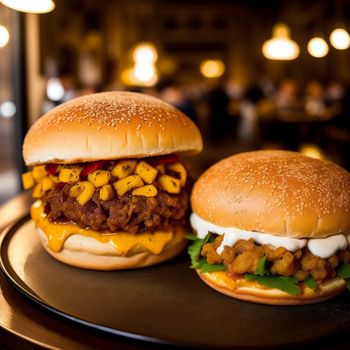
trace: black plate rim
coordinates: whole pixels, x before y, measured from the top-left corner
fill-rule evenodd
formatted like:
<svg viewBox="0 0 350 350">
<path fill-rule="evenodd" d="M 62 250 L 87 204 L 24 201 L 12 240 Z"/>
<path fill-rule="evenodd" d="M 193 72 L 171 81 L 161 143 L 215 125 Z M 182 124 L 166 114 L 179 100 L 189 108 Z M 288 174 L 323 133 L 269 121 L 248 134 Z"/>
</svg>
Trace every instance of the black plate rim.
<svg viewBox="0 0 350 350">
<path fill-rule="evenodd" d="M 30 289 L 12 269 L 13 268 L 8 269 L 6 262 L 4 260 L 8 260 L 6 254 L 4 259 L 4 251 L 7 247 L 17 228 L 20 227 L 31 219 L 30 215 L 26 214 L 13 222 L 3 229 L 0 233 L 0 269 L 5 277 L 16 290 L 35 304 L 61 318 L 82 326 L 112 335 L 119 336 L 138 341 L 142 341 L 159 345 L 165 345 L 175 347 L 206 349 L 212 348 L 203 344 L 176 341 L 172 340 L 142 335 L 105 326 L 73 316 L 45 303 L 35 292 Z M 336 330 L 330 330 L 314 338 L 309 339 L 297 340 L 293 342 L 264 346 L 241 345 L 237 346 L 218 346 L 217 349 L 268 349 L 279 349 L 286 346 L 292 346 L 305 345 L 321 341 L 337 334 L 350 330 L 350 323 L 344 325 Z M 11 275 L 11 270 L 17 279 Z M 24 284 L 19 283 L 18 280 Z"/>
<path fill-rule="evenodd" d="M 163 345 L 167 345 L 185 347 L 189 346 L 198 348 L 198 344 L 180 343 L 182 342 L 170 341 L 165 339 L 146 336 L 135 333 L 125 331 L 104 326 L 74 316 L 68 313 L 63 312 L 55 307 L 49 305 L 43 300 L 23 282 L 19 276 L 13 271 L 9 262 L 6 263 L 7 257 L 6 254 L 4 259 L 4 253 L 13 235 L 15 234 L 17 227 L 21 227 L 25 223 L 30 220 L 30 215 L 28 214 L 11 224 L 0 233 L 0 269 L 9 282 L 14 286 L 16 290 L 26 297 L 31 301 L 45 309 L 61 317 L 70 321 L 99 331 L 108 333 L 110 334 L 137 340 Z M 18 280 L 22 282 L 22 284 L 18 282 Z M 10 268 L 6 265 L 9 264 Z"/>
</svg>

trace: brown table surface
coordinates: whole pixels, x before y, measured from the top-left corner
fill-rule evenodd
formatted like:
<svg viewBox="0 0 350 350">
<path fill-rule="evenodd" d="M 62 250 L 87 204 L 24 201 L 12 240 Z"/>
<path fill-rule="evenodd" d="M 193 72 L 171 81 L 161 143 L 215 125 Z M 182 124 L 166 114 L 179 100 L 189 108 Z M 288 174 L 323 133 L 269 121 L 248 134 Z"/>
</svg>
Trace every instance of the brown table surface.
<svg viewBox="0 0 350 350">
<path fill-rule="evenodd" d="M 60 318 L 42 309 L 18 293 L 7 281 L 1 272 L 0 275 L 0 349 L 6 350 L 11 349 L 34 349 L 38 348 L 53 349 L 121 349 L 132 350 L 160 348 L 164 349 L 164 346 L 136 341 L 96 331 L 92 329 L 81 326 Z M 23 193 L 8 202 L 0 208 L 0 229 L 2 229 L 10 223 L 28 213 L 29 207 L 32 201 L 29 193 Z M 308 344 L 307 348 L 314 347 L 325 350 L 336 349 L 350 349 L 350 336 L 345 331 L 344 333 L 335 335 L 330 338 L 314 344 Z M 292 323 L 298 320 L 291 320 Z"/>
</svg>

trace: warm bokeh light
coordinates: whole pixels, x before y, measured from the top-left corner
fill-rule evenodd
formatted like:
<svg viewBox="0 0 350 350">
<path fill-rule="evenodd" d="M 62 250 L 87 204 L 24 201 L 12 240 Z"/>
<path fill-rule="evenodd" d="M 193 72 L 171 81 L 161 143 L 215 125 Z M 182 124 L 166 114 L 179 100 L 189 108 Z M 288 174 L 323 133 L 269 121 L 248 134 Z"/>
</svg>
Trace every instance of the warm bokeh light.
<svg viewBox="0 0 350 350">
<path fill-rule="evenodd" d="M 47 82 L 46 93 L 48 98 L 52 101 L 60 101 L 64 96 L 64 92 L 65 94 L 64 88 L 59 78 L 49 78 Z"/>
<path fill-rule="evenodd" d="M 134 48 L 133 53 L 134 66 L 131 72 L 125 70 L 124 77 L 125 81 L 127 81 L 129 85 L 148 86 L 146 87 L 154 86 L 158 81 L 158 75 L 157 70 L 155 64 L 158 58 L 158 54 L 155 47 L 152 43 L 144 42 L 139 44 Z"/>
<path fill-rule="evenodd" d="M 10 118 L 14 116 L 16 112 L 16 105 L 11 101 L 4 101 L 0 106 L 0 116 L 6 118 Z"/>
<path fill-rule="evenodd" d="M 137 83 L 135 79 L 134 72 L 133 68 L 126 68 L 121 74 L 121 79 L 122 83 L 126 85 L 127 86 L 133 86 Z"/>
<path fill-rule="evenodd" d="M 284 24 L 276 24 L 273 29 L 272 34 L 272 38 L 264 43 L 262 49 L 263 55 L 267 58 L 273 60 L 293 60 L 297 58 L 300 51 L 299 47 L 295 41 L 291 40 L 290 35 L 290 31 L 288 27 Z"/>
<path fill-rule="evenodd" d="M 4 4 L 6 6 L 12 9 L 23 12 L 32 13 L 46 13 L 50 12 L 55 9 L 55 5 L 54 1 L 50 0 L 1 0 L 0 2 Z"/>
<path fill-rule="evenodd" d="M 201 74 L 207 78 L 217 78 L 223 75 L 225 70 L 225 66 L 223 62 L 220 60 L 216 59 L 214 60 L 205 60 L 201 62 L 200 66 L 200 70 Z"/>
<path fill-rule="evenodd" d="M 9 40 L 9 33 L 6 27 L 1 25 L 0 26 L 0 48 L 2 48 L 6 46 Z"/>
<path fill-rule="evenodd" d="M 153 64 L 157 61 L 158 55 L 157 51 L 154 45 L 150 43 L 141 43 L 137 45 L 133 51 L 133 59 L 135 63 L 146 63 Z"/>
<path fill-rule="evenodd" d="M 137 85 L 148 86 L 153 86 L 157 83 L 158 79 L 158 77 L 156 69 L 154 65 L 152 64 L 147 64 L 139 63 L 134 66 L 134 70 L 133 72 Z"/>
<path fill-rule="evenodd" d="M 344 50 L 350 47 L 350 38 L 349 33 L 344 29 L 338 28 L 334 30 L 333 31 L 330 36 L 330 41 L 333 47 L 339 50 Z"/>
<path fill-rule="evenodd" d="M 325 158 L 321 150 L 317 145 L 311 144 L 305 144 L 300 147 L 300 152 L 304 155 L 311 158 L 319 159 L 323 159 Z"/>
<path fill-rule="evenodd" d="M 329 50 L 328 44 L 327 43 L 323 38 L 319 37 L 313 37 L 308 43 L 307 48 L 310 55 L 314 57 L 319 58 L 326 56 Z"/>
</svg>

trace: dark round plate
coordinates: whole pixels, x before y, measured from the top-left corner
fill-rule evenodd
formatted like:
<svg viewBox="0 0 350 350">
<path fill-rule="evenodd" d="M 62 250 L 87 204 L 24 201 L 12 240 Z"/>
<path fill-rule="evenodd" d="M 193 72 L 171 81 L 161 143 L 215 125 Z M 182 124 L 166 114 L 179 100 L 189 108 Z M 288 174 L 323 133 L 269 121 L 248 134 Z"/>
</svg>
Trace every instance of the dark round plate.
<svg viewBox="0 0 350 350">
<path fill-rule="evenodd" d="M 315 340 L 345 329 L 350 329 L 350 293 L 345 293 L 332 300 L 313 305 L 288 307 L 261 305 L 235 300 L 220 294 L 205 285 L 189 267 L 189 263 L 185 254 L 167 263 L 144 269 L 124 271 L 103 272 L 83 270 L 65 265 L 51 258 L 42 248 L 31 220 L 26 218 L 19 221 L 1 235 L 0 260 L 2 270 L 18 290 L 35 302 L 49 310 L 73 321 L 111 333 L 141 340 L 167 344 L 207 348 L 276 347 Z"/>
</svg>

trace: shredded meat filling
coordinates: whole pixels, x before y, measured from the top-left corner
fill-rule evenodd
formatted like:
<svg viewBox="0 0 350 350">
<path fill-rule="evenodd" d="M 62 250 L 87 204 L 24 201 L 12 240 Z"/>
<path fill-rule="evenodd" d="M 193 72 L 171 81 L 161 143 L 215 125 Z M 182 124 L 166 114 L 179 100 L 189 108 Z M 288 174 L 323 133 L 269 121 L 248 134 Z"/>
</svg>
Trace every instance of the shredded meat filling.
<svg viewBox="0 0 350 350">
<path fill-rule="evenodd" d="M 112 232 L 121 231 L 125 231 L 134 234 L 141 232 L 148 231 L 165 230 L 172 226 L 186 224 L 186 215 L 188 204 L 188 194 L 184 189 L 178 194 L 169 194 L 158 188 L 158 193 L 156 197 L 133 196 L 130 192 L 109 201 L 104 201 L 100 200 L 97 190 L 89 202 L 82 206 L 73 198 L 68 195 L 72 184 L 64 184 L 53 189 L 46 193 L 42 199 L 45 206 L 45 210 L 50 221 L 72 221 L 83 227 L 90 227 L 95 230 Z"/>
<path fill-rule="evenodd" d="M 237 241 L 233 247 L 226 246 L 220 256 L 216 251 L 222 242 L 223 236 L 217 236 L 213 242 L 205 244 L 202 248 L 201 255 L 205 257 L 210 264 L 224 264 L 228 273 L 234 274 L 255 273 L 259 260 L 266 255 L 269 269 L 272 274 L 286 276 L 294 276 L 300 281 L 305 280 L 308 276 L 312 276 L 315 280 L 320 281 L 335 277 L 336 273 L 335 270 L 339 263 L 350 263 L 350 250 L 346 249 L 341 251 L 326 260 L 312 254 L 307 247 L 300 249 L 293 253 L 287 250 L 283 247 L 275 248 L 269 245 L 259 245 L 255 243 L 253 239 Z"/>
</svg>

